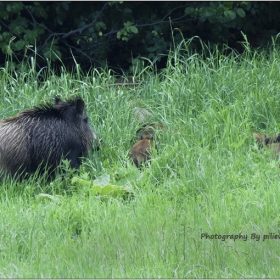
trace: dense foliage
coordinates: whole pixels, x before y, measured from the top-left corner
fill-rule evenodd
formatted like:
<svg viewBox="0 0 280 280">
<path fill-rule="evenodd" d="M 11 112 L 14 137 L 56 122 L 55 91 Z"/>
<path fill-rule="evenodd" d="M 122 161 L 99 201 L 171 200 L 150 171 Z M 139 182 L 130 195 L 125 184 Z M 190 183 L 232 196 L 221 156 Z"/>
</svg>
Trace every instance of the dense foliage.
<svg viewBox="0 0 280 280">
<path fill-rule="evenodd" d="M 9 67 L 17 67 L 20 61 L 36 57 L 35 61 L 39 69 L 50 62 L 56 65 L 65 65 L 70 68 L 77 62 L 84 70 L 92 67 L 109 67 L 118 70 L 123 69 L 128 70 L 139 63 L 145 63 L 145 59 L 152 61 L 157 60 L 158 67 L 165 67 L 169 50 L 184 39 L 188 39 L 194 36 L 198 36 L 212 48 L 213 44 L 226 44 L 242 52 L 242 47 L 238 42 L 243 40 L 242 32 L 247 35 L 252 45 L 258 47 L 271 41 L 271 35 L 275 35 L 279 32 L 278 28 L 280 20 L 280 4 L 276 2 L 236 2 L 214 1 L 206 2 L 202 1 L 186 2 L 169 1 L 165 2 L 146 1 L 110 2 L 81 1 L 35 2 L 0 2 L 0 47 L 2 51 L 0 58 L 0 65 L 4 66 L 7 58 L 13 56 L 13 63 Z M 192 48 L 198 50 L 201 45 L 193 40 Z"/>
</svg>

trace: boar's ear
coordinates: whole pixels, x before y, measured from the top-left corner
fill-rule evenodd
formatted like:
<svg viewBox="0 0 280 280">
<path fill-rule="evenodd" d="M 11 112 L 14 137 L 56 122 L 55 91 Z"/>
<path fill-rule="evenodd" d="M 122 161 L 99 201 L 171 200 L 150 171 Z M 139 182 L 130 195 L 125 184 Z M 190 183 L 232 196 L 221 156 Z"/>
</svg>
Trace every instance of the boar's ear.
<svg viewBox="0 0 280 280">
<path fill-rule="evenodd" d="M 85 105 L 83 100 L 79 98 L 76 100 L 76 109 L 79 114 L 81 114 L 85 111 L 84 110 Z"/>
</svg>

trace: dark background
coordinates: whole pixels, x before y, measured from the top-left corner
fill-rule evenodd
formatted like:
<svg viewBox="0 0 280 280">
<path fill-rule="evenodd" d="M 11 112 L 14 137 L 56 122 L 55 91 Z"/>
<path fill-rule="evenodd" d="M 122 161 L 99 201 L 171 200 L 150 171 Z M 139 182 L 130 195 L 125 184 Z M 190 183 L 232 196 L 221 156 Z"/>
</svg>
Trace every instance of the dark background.
<svg viewBox="0 0 280 280">
<path fill-rule="evenodd" d="M 19 68 L 24 64 L 35 63 L 38 70 L 47 65 L 58 69 L 62 66 L 69 70 L 78 64 L 83 71 L 87 71 L 93 67 L 107 67 L 118 73 L 125 72 L 131 72 L 132 66 L 140 61 L 148 63 L 155 63 L 158 69 L 165 67 L 169 51 L 177 47 L 183 39 L 187 41 L 195 36 L 199 36 L 186 44 L 189 51 L 200 52 L 202 49 L 200 40 L 207 44 L 209 51 L 218 48 L 226 54 L 234 51 L 240 53 L 244 51 L 244 42 L 248 41 L 250 48 L 262 48 L 273 42 L 271 36 L 276 36 L 280 29 L 280 2 L 271 2 L 267 1 L 259 2 L 230 2 L 212 1 L 208 2 L 198 1 L 191 2 L 163 1 L 94 2 L 83 1 L 47 2 L 28 2 L 0 2 L 0 49 L 0 67 L 9 67 L 13 70 Z"/>
</svg>

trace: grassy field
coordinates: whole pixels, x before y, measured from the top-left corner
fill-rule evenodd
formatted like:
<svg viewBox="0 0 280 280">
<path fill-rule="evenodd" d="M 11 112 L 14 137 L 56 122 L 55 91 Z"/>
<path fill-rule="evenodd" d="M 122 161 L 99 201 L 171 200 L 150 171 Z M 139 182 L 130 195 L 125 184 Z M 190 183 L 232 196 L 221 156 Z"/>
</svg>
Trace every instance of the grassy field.
<svg viewBox="0 0 280 280">
<path fill-rule="evenodd" d="M 10 73 L 4 69 L 0 70 L 1 118 L 13 116 L 20 111 L 51 100 L 58 93 L 64 98 L 80 94 L 86 102 L 91 125 L 104 141 L 100 151 L 90 154 L 78 172 L 70 170 L 63 176 L 59 174 L 52 182 L 33 176 L 21 183 L 5 177 L 0 184 L 0 278 L 7 278 L 225 278 L 280 278 L 279 249 L 280 219 L 279 211 L 280 197 L 280 176 L 279 162 L 273 158 L 270 150 L 259 149 L 249 132 L 256 131 L 272 134 L 280 132 L 280 84 L 279 80 L 280 54 L 278 50 L 257 53 L 248 50 L 241 55 L 222 56 L 218 51 L 207 55 L 189 54 L 182 43 L 181 49 L 171 54 L 167 69 L 157 75 L 152 66 L 136 73 L 135 78 L 141 84 L 137 86 L 113 86 L 114 81 L 111 71 L 95 71 L 85 74 L 78 71 L 74 74 L 63 72 L 59 77 L 48 71 L 36 72 L 33 68 L 21 73 Z M 135 140 L 136 132 L 141 125 L 135 118 L 135 107 L 146 109 L 152 114 L 152 121 L 166 125 L 168 129 L 159 134 L 158 152 L 153 154 L 151 165 L 141 172 L 129 162 L 127 155 Z M 76 186 L 72 181 L 73 176 L 91 181 L 108 176 L 112 184 L 131 188 L 135 197 L 128 199 L 97 196 L 90 192 L 89 186 Z"/>
</svg>

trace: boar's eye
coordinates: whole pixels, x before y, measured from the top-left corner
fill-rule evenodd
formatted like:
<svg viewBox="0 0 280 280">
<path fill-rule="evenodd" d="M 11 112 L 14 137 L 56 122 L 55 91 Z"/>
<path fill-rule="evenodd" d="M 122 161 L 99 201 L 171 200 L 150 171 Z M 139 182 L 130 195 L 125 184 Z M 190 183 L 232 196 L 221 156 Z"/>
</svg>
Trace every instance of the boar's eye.
<svg viewBox="0 0 280 280">
<path fill-rule="evenodd" d="M 84 120 L 85 123 L 88 123 L 88 117 L 85 117 Z"/>
</svg>

